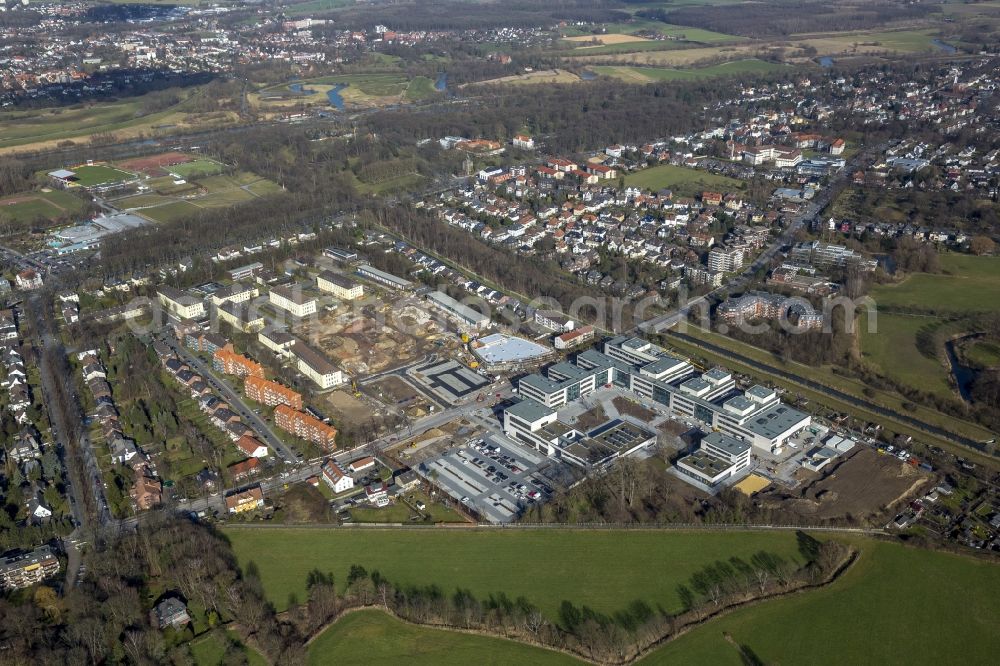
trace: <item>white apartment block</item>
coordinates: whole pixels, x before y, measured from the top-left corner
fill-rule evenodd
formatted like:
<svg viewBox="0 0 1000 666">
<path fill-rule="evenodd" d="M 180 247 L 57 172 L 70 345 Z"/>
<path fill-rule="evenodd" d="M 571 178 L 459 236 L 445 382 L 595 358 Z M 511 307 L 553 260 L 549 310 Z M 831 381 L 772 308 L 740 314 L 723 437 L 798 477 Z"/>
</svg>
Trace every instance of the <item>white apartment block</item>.
<svg viewBox="0 0 1000 666">
<path fill-rule="evenodd" d="M 305 295 L 301 291 L 298 287 L 291 288 L 282 286 L 272 287 L 269 293 L 269 299 L 270 303 L 290 313 L 294 316 L 300 318 L 317 313 L 317 306 L 316 299 Z"/>
<path fill-rule="evenodd" d="M 317 287 L 322 291 L 330 293 L 343 300 L 353 300 L 363 297 L 363 286 L 359 283 L 344 276 L 328 271 L 324 271 L 317 276 Z"/>
</svg>

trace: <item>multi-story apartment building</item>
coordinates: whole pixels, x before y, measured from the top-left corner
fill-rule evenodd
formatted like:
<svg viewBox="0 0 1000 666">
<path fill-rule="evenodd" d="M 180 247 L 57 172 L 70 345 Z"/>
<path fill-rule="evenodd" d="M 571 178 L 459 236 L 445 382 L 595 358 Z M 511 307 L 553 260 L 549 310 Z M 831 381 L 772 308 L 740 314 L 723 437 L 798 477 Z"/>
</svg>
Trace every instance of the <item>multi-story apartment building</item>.
<svg viewBox="0 0 1000 666">
<path fill-rule="evenodd" d="M 269 299 L 270 303 L 290 313 L 294 316 L 300 318 L 316 313 L 317 309 L 316 299 L 306 295 L 301 292 L 300 288 L 296 287 L 292 288 L 283 286 L 276 286 L 271 289 L 269 293 Z"/>
<path fill-rule="evenodd" d="M 743 267 L 744 259 L 744 252 L 742 248 L 736 247 L 716 247 L 709 252 L 707 264 L 710 271 L 721 273 L 728 273 L 736 271 Z"/>
<path fill-rule="evenodd" d="M 217 313 L 219 320 L 223 321 L 237 329 L 247 333 L 251 333 L 263 329 L 265 322 L 262 314 L 256 312 L 251 308 L 249 303 L 227 302 L 222 303 L 218 308 Z"/>
<path fill-rule="evenodd" d="M 303 400 L 301 394 L 276 382 L 267 380 L 261 377 L 251 376 L 244 381 L 244 392 L 247 397 L 257 402 L 271 407 L 283 404 L 297 410 L 303 410 Z"/>
<path fill-rule="evenodd" d="M 317 287 L 322 291 L 331 293 L 338 298 L 345 300 L 354 300 L 363 297 L 363 286 L 354 280 L 339 274 L 328 271 L 324 271 L 317 276 Z"/>
<path fill-rule="evenodd" d="M 810 304 L 799 299 L 791 299 L 780 294 L 755 291 L 727 300 L 719 306 L 717 313 L 720 318 L 729 323 L 734 324 L 744 321 L 758 319 L 766 320 L 787 318 L 800 330 L 809 330 L 823 328 L 824 314 L 815 312 Z"/>
<path fill-rule="evenodd" d="M 337 429 L 304 412 L 298 411 L 282 404 L 277 406 L 275 413 L 275 422 L 278 427 L 299 437 L 318 445 L 328 452 L 336 449 L 336 439 Z"/>
<path fill-rule="evenodd" d="M 296 367 L 304 375 L 310 379 L 321 389 L 327 389 L 343 384 L 346 380 L 342 371 L 334 365 L 319 352 L 313 349 L 300 340 L 296 340 L 290 348 L 290 352 L 297 362 Z"/>
<path fill-rule="evenodd" d="M 178 317 L 184 319 L 198 319 L 206 314 L 204 302 L 187 293 L 169 286 L 162 286 L 157 289 L 157 296 L 159 304 Z"/>
<path fill-rule="evenodd" d="M 816 240 L 799 243 L 793 247 L 790 253 L 790 259 L 796 262 L 823 267 L 834 266 L 843 267 L 851 264 L 855 264 L 866 270 L 874 270 L 877 266 L 877 261 L 873 259 L 866 259 L 859 253 L 845 246 L 828 243 Z"/>
<path fill-rule="evenodd" d="M 216 371 L 240 377 L 245 377 L 254 376 L 264 378 L 264 369 L 260 364 L 242 355 L 236 353 L 230 348 L 223 348 L 215 351 L 213 358 L 213 367 Z"/>
<path fill-rule="evenodd" d="M 237 303 L 244 303 L 249 301 L 259 295 L 259 289 L 255 286 L 237 282 L 227 287 L 224 287 L 212 294 L 211 299 L 214 305 L 219 306 L 226 302 Z"/>
<path fill-rule="evenodd" d="M 18 589 L 30 586 L 58 573 L 60 569 L 60 564 L 58 559 L 48 546 L 40 546 L 33 551 L 0 559 L 0 586 L 4 589 Z"/>
</svg>

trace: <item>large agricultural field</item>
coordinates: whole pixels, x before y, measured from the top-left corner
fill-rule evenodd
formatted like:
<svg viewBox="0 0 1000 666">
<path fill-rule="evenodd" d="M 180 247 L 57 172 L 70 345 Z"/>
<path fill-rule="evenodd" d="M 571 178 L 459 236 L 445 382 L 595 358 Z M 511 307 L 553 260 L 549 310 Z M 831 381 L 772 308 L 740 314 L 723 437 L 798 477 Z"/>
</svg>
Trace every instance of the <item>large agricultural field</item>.
<svg viewBox="0 0 1000 666">
<path fill-rule="evenodd" d="M 933 30 L 904 30 L 862 32 L 801 34 L 778 40 L 726 40 L 704 35 L 700 38 L 688 36 L 690 40 L 706 45 L 696 48 L 670 48 L 675 42 L 660 42 L 622 43 L 603 46 L 579 47 L 558 52 L 570 63 L 592 65 L 637 65 L 667 67 L 690 67 L 702 63 L 717 63 L 721 60 L 734 61 L 779 54 L 784 62 L 806 63 L 820 56 L 861 56 L 898 55 L 936 51 L 933 41 L 937 33 Z"/>
<path fill-rule="evenodd" d="M 571 72 L 561 69 L 555 69 L 551 70 L 540 70 L 527 73 L 519 74 L 483 81 L 476 82 L 475 85 L 496 84 L 524 85 L 575 83 L 581 81 L 580 77 Z M 474 84 L 463 84 L 461 87 Z"/>
<path fill-rule="evenodd" d="M 673 165 L 666 164 L 644 169 L 625 176 L 626 185 L 656 191 L 666 188 L 681 196 L 694 196 L 706 190 L 726 192 L 743 189 L 744 185 L 743 181 L 737 179 L 711 173 L 707 171 Z"/>
<path fill-rule="evenodd" d="M 579 661 L 565 654 L 494 637 L 479 636 L 413 625 L 394 618 L 379 610 L 365 610 L 348 614 L 322 633 L 309 647 L 308 662 L 310 666 L 340 666 L 400 663 L 417 666 L 465 666 L 469 664 L 579 664 Z"/>
<path fill-rule="evenodd" d="M 220 112 L 204 114 L 186 112 L 187 101 L 201 92 L 201 88 L 190 88 L 181 93 L 183 99 L 176 105 L 162 111 L 142 115 L 141 110 L 147 99 L 143 96 L 117 100 L 86 103 L 65 107 L 0 112 L 0 153 L 9 153 L 24 150 L 39 150 L 56 148 L 59 142 L 69 140 L 79 143 L 88 143 L 94 134 L 111 133 L 120 138 L 132 138 L 142 134 L 148 136 L 188 129 L 206 129 L 235 123 L 238 119 L 234 113 Z"/>
<path fill-rule="evenodd" d="M 1000 565 L 976 559 L 873 541 L 859 541 L 861 557 L 842 578 L 825 588 L 762 603 L 710 622 L 669 643 L 639 663 L 648 664 L 745 664 L 736 646 L 746 646 L 764 664 L 882 664 L 947 663 L 980 664 L 993 663 L 1000 648 L 1000 634 L 994 625 L 1000 614 Z"/>
<path fill-rule="evenodd" d="M 591 68 L 596 73 L 632 83 L 648 83 L 659 81 L 696 80 L 729 76 L 770 73 L 787 69 L 786 65 L 754 59 L 747 59 L 699 68 L 689 69 L 680 69 L 649 67 L 599 66 Z"/>
<path fill-rule="evenodd" d="M 640 664 L 704 664 L 741 666 L 747 653 L 768 664 L 832 664 L 992 663 L 1000 644 L 1000 636 L 993 625 L 1000 612 L 1000 565 L 982 560 L 865 539 L 849 539 L 860 549 L 860 557 L 840 579 L 824 588 L 764 602 L 709 621 L 649 654 Z M 316 639 L 310 648 L 310 664 L 354 663 L 350 655 L 364 655 L 365 663 L 388 661 L 403 656 L 409 664 L 469 663 L 471 653 L 481 663 L 574 663 L 570 657 L 509 642 L 407 624 L 374 610 L 352 613 L 339 620 Z"/>
<path fill-rule="evenodd" d="M 480 597 L 502 591 L 512 598 L 523 595 L 553 619 L 563 599 L 610 614 L 637 599 L 672 612 L 680 609 L 677 587 L 707 563 L 736 556 L 747 558 L 763 549 L 789 559 L 798 558 L 794 533 L 753 533 L 610 531 L 565 530 L 551 531 L 382 530 L 376 531 L 230 528 L 225 531 L 242 566 L 253 561 L 258 569 L 267 596 L 280 610 L 287 605 L 290 593 L 304 600 L 307 573 L 314 569 L 332 573 L 336 581 L 344 583 L 349 567 L 356 564 L 376 570 L 395 583 L 421 585 L 436 583 L 449 593 L 457 587 L 467 588 Z"/>
</svg>

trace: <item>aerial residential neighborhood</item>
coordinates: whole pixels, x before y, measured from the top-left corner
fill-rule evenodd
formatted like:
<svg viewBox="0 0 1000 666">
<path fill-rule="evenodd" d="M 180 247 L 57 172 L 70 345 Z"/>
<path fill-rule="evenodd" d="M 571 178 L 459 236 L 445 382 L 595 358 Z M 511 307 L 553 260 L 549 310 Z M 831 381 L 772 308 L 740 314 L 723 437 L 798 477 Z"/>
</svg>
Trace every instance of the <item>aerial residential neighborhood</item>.
<svg viewBox="0 0 1000 666">
<path fill-rule="evenodd" d="M 143 2 L 0 0 L 0 664 L 602 664 L 993 664 L 1000 642 L 1000 101 L 1000 12 L 995 1 L 563 0 L 557 3 L 440 0 Z"/>
</svg>

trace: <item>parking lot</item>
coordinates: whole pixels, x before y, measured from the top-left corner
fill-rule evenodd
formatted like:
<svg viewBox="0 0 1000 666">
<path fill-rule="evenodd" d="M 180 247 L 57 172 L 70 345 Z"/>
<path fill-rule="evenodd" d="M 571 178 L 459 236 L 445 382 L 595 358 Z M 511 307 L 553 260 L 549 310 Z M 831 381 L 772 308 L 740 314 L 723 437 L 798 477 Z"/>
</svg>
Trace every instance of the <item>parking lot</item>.
<svg viewBox="0 0 1000 666">
<path fill-rule="evenodd" d="M 562 465 L 535 452 L 513 444 L 500 436 L 487 435 L 471 439 L 462 445 L 424 463 L 421 472 L 428 476 L 433 475 L 437 484 L 455 498 L 480 513 L 483 518 L 491 522 L 509 522 L 515 519 L 522 510 L 537 502 L 543 502 L 551 497 L 552 483 L 547 476 L 551 476 L 551 467 Z"/>
</svg>

